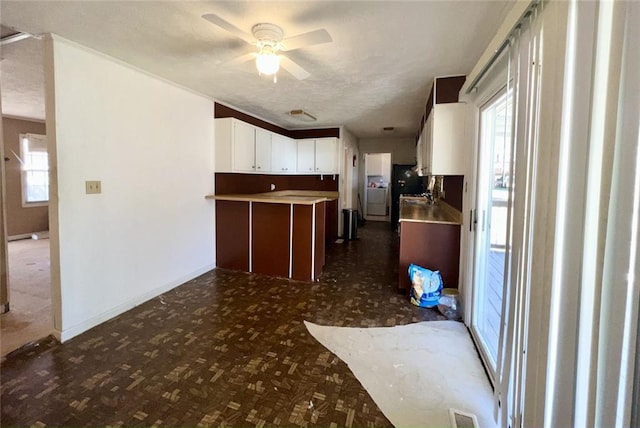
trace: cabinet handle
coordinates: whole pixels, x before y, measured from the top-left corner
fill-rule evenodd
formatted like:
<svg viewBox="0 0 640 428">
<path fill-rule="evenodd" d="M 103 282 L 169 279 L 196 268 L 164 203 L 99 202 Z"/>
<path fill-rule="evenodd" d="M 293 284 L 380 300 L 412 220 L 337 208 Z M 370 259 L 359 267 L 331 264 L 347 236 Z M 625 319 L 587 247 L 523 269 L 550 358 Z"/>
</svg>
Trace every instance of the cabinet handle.
<svg viewBox="0 0 640 428">
<path fill-rule="evenodd" d="M 260 165 L 259 167 L 258 165 L 257 169 L 261 169 Z"/>
</svg>

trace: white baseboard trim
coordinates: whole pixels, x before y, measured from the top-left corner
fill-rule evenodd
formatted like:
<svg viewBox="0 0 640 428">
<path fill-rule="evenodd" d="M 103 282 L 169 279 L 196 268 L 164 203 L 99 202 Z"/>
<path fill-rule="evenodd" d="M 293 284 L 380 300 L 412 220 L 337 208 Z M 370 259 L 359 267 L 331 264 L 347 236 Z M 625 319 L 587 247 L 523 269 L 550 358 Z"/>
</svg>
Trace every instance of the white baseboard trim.
<svg viewBox="0 0 640 428">
<path fill-rule="evenodd" d="M 56 338 L 63 343 L 76 336 L 98 325 L 135 307 L 191 280 L 216 268 L 215 263 L 206 266 L 168 283 L 162 286 L 149 291 L 138 296 L 107 311 L 86 320 L 74 326 L 60 331 L 56 329 L 53 333 Z"/>
<path fill-rule="evenodd" d="M 8 235 L 7 240 L 8 242 L 13 241 L 25 239 L 32 239 L 33 234 L 34 235 L 47 234 L 50 232 L 48 231 L 40 231 L 38 232 L 34 232 L 28 233 L 9 236 Z"/>
<path fill-rule="evenodd" d="M 8 242 L 13 241 L 27 239 L 31 239 L 33 233 L 25 233 L 27 234 L 23 234 L 8 236 L 7 239 Z"/>
</svg>

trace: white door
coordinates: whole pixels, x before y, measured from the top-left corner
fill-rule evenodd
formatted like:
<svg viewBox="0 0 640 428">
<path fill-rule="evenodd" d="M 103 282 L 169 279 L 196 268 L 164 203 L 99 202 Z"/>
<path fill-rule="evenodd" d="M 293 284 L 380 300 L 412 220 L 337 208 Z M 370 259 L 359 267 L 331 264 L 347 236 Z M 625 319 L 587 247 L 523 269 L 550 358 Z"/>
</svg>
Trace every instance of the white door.
<svg viewBox="0 0 640 428">
<path fill-rule="evenodd" d="M 256 128 L 255 143 L 255 172 L 262 172 L 266 173 L 271 171 L 271 154 L 272 150 L 271 146 L 272 142 L 272 137 L 270 132 Z"/>
<path fill-rule="evenodd" d="M 297 157 L 297 141 L 284 136 L 273 134 L 272 137 L 272 171 L 278 173 L 296 173 Z"/>
<path fill-rule="evenodd" d="M 476 227 L 474 254 L 474 290 L 471 329 L 479 345 L 480 352 L 492 379 L 496 378 L 497 361 L 501 330 L 503 293 L 508 284 L 505 261 L 511 244 L 509 236 L 510 200 L 510 178 L 513 172 L 509 163 L 511 158 L 510 151 L 511 144 L 510 133 L 511 122 L 510 105 L 507 101 L 506 91 L 494 97 L 481 108 L 480 125 L 480 138 L 477 175 L 477 196 L 475 213 Z"/>
<path fill-rule="evenodd" d="M 315 139 L 303 139 L 297 141 L 297 173 L 313 173 L 315 166 Z"/>
<path fill-rule="evenodd" d="M 237 121 L 233 121 L 233 171 L 240 171 L 253 172 L 255 169 L 255 129 L 253 126 Z"/>
<path fill-rule="evenodd" d="M 335 138 L 322 138 L 315 140 L 315 169 L 316 173 L 334 173 L 336 169 L 337 141 Z"/>
<path fill-rule="evenodd" d="M 466 156 L 469 149 L 467 142 L 466 128 L 469 115 L 469 106 L 465 103 L 447 103 L 435 105 L 431 114 L 432 120 L 429 126 L 432 136 L 429 156 L 430 172 L 434 175 L 464 175 L 467 168 Z"/>
</svg>

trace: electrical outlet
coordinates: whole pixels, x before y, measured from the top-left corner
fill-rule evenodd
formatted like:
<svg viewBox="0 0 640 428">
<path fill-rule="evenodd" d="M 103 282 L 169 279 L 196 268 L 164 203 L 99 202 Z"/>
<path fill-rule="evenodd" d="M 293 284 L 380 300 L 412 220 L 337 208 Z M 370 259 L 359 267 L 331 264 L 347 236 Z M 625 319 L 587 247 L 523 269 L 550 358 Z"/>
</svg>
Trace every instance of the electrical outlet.
<svg viewBox="0 0 640 428">
<path fill-rule="evenodd" d="M 86 194 L 97 194 L 101 193 L 101 181 L 87 181 L 85 182 L 86 186 Z"/>
</svg>

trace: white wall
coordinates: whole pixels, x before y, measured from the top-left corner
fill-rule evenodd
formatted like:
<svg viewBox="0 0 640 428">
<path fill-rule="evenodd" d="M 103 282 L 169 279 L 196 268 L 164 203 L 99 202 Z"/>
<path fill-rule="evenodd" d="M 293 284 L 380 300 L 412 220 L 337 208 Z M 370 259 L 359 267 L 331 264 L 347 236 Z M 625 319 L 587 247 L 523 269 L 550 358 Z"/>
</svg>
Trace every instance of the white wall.
<svg viewBox="0 0 640 428">
<path fill-rule="evenodd" d="M 359 147 L 362 154 L 367 153 L 391 153 L 391 160 L 392 164 L 416 164 L 416 143 L 415 138 L 410 137 L 408 138 L 387 138 L 361 139 L 359 142 Z"/>
<path fill-rule="evenodd" d="M 62 340 L 68 339 L 134 306 L 213 268 L 215 263 L 214 204 L 203 197 L 213 191 L 214 152 L 213 102 L 69 41 L 54 36 L 46 42 L 47 129 L 53 152 L 52 196 L 51 205 L 53 303 L 55 328 Z M 102 180 L 102 194 L 85 195 L 85 180 Z"/>
</svg>

